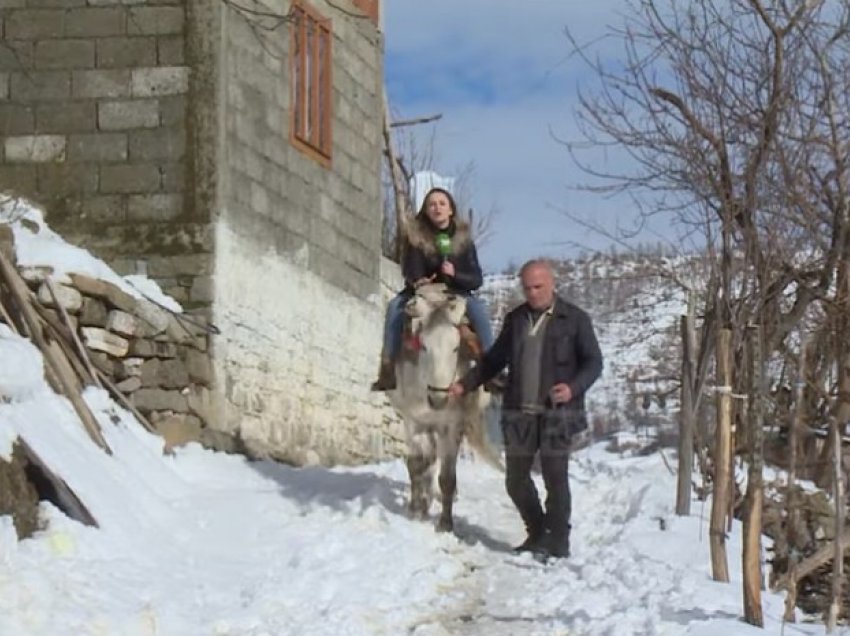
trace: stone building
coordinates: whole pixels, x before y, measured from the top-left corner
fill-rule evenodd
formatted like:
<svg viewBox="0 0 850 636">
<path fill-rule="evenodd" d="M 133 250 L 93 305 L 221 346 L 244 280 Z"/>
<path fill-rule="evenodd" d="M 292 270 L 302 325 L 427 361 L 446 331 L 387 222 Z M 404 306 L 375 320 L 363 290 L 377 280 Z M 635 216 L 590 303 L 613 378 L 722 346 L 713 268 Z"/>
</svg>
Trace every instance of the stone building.
<svg viewBox="0 0 850 636">
<path fill-rule="evenodd" d="M 367 392 L 380 347 L 382 261 L 380 184 L 383 44 L 377 0 L 0 0 L 0 189 L 26 196 L 44 206 L 51 227 L 110 263 L 119 273 L 143 273 L 154 279 L 190 313 L 210 320 L 220 332 L 208 338 L 214 373 L 213 389 L 193 399 L 193 409 L 205 422 L 204 440 L 228 448 L 237 440 L 250 452 L 300 463 L 354 461 L 393 454 L 397 427 L 382 398 Z"/>
</svg>

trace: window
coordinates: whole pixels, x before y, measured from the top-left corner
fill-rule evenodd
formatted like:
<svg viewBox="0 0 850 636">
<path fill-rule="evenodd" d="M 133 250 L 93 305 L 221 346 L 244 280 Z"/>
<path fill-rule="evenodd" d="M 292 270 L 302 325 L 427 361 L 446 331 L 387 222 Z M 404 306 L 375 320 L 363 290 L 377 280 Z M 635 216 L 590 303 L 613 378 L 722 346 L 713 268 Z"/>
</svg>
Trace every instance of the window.
<svg viewBox="0 0 850 636">
<path fill-rule="evenodd" d="M 332 144 L 331 133 L 332 112 L 331 51 L 332 32 L 330 20 L 322 17 L 302 1 L 296 0 L 292 8 L 293 19 L 292 28 L 291 74 L 292 81 L 291 136 L 296 146 L 326 165 L 330 165 Z"/>
<path fill-rule="evenodd" d="M 379 16 L 379 0 L 353 0 L 354 5 L 366 15 L 371 18 L 372 21 L 377 24 Z"/>
</svg>

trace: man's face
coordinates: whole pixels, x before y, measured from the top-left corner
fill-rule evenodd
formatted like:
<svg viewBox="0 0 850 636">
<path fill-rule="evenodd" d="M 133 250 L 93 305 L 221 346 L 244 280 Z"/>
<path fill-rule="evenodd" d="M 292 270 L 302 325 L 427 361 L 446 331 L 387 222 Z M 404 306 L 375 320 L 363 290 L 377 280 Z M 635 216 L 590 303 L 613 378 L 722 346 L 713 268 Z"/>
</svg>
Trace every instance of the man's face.
<svg viewBox="0 0 850 636">
<path fill-rule="evenodd" d="M 550 307 L 554 299 L 554 278 L 550 269 L 544 266 L 531 266 L 524 272 L 521 280 L 524 296 L 531 308 L 537 310 L 544 310 Z"/>
</svg>

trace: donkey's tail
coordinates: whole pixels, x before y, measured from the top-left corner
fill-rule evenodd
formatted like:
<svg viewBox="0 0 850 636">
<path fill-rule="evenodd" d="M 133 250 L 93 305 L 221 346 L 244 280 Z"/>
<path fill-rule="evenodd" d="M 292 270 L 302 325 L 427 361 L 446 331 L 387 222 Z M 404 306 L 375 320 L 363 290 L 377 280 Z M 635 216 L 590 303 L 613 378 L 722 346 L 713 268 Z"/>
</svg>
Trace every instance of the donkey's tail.
<svg viewBox="0 0 850 636">
<path fill-rule="evenodd" d="M 487 422 L 486 413 L 490 398 L 489 394 L 479 389 L 476 398 L 476 403 L 472 404 L 466 413 L 465 422 L 465 435 L 468 444 L 475 454 L 498 471 L 504 472 L 505 468 L 502 460 L 500 451 L 494 446 L 487 432 Z"/>
</svg>

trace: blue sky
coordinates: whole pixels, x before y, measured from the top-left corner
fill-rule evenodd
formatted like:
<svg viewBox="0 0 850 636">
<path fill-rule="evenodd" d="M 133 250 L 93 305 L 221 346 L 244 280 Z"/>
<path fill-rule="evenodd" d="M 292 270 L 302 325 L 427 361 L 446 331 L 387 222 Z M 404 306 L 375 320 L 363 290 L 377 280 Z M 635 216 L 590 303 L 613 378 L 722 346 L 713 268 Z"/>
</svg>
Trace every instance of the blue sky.
<svg viewBox="0 0 850 636">
<path fill-rule="evenodd" d="M 588 180 L 573 164 L 564 146 L 554 138 L 577 139 L 574 115 L 578 87 L 590 88 L 596 81 L 578 61 L 568 59 L 570 47 L 563 30 L 568 23 L 575 34 L 588 41 L 604 34 L 606 24 L 621 24 L 625 0 L 568 1 L 564 0 L 526 0 L 520 3 L 503 0 L 388 0 L 384 5 L 384 26 L 386 41 L 385 69 L 389 102 L 396 117 L 407 118 L 442 113 L 442 120 L 416 128 L 423 138 L 434 136 L 436 157 L 432 168 L 444 175 L 454 175 L 472 161 L 475 170 L 469 184 L 470 203 L 480 214 L 497 208 L 493 236 L 478 248 L 486 271 L 498 271 L 510 263 L 519 264 L 530 257 L 574 255 L 582 249 L 606 249 L 610 241 L 574 223 L 562 210 L 614 224 L 630 217 L 630 204 L 624 200 L 609 200 L 574 191 L 574 185 Z M 613 54 L 614 42 L 597 46 L 602 55 Z"/>
</svg>

